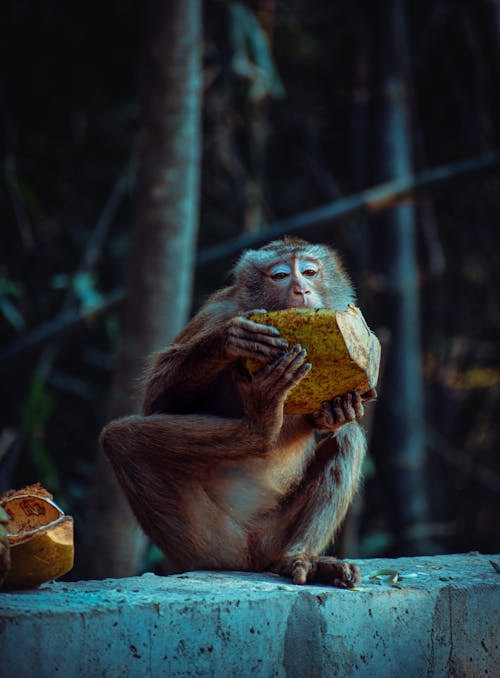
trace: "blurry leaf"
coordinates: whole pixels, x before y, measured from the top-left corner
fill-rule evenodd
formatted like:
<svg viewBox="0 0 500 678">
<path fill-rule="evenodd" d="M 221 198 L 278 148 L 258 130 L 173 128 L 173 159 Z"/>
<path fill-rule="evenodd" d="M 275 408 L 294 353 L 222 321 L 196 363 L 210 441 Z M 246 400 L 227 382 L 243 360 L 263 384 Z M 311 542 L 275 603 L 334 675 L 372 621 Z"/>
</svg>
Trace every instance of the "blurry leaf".
<svg viewBox="0 0 500 678">
<path fill-rule="evenodd" d="M 20 298 L 23 290 L 21 283 L 11 280 L 2 275 L 0 278 L 0 312 L 9 323 L 18 331 L 25 329 L 25 322 L 23 317 L 19 311 L 8 297 L 9 296 Z"/>
<path fill-rule="evenodd" d="M 463 376 L 464 382 L 464 387 L 467 389 L 482 388 L 488 388 L 496 385 L 500 383 L 500 368 L 496 368 L 486 367 L 482 368 L 476 367 L 465 371 Z"/>
<path fill-rule="evenodd" d="M 111 346 L 114 350 L 118 346 L 120 337 L 120 325 L 118 316 L 114 314 L 105 317 L 105 324 L 106 330 Z"/>
<path fill-rule="evenodd" d="M 103 298 L 96 288 L 95 276 L 89 272 L 80 272 L 82 273 L 77 273 L 73 280 L 73 289 L 76 296 L 81 303 L 83 310 L 90 310 L 100 305 Z"/>
<path fill-rule="evenodd" d="M 5 296 L 0 296 L 0 311 L 5 318 L 17 331 L 22 331 L 25 327 L 25 322 L 23 317 L 21 314 L 9 299 Z"/>
<path fill-rule="evenodd" d="M 459 370 L 453 367 L 442 371 L 441 379 L 442 383 L 448 388 L 452 390 L 463 390 L 465 391 L 477 389 L 489 388 L 500 384 L 500 367 L 473 367 L 463 370 Z"/>
<path fill-rule="evenodd" d="M 20 178 L 20 175 L 10 175 L 10 186 L 16 196 L 32 215 L 39 215 L 42 211 L 42 207 L 37 195 L 31 188 L 26 181 Z"/>
<path fill-rule="evenodd" d="M 32 381 L 24 406 L 22 415 L 21 426 L 22 430 L 30 437 L 38 438 L 42 436 L 53 408 L 53 399 L 43 382 L 35 377 Z"/>
<path fill-rule="evenodd" d="M 24 406 L 22 414 L 21 427 L 27 438 L 33 460 L 42 481 L 54 491 L 60 492 L 60 482 L 59 473 L 48 450 L 43 443 L 43 439 L 48 422 L 53 409 L 54 402 L 52 396 L 42 381 L 35 377 L 32 381 Z"/>
<path fill-rule="evenodd" d="M 271 96 L 275 98 L 281 98 L 285 97 L 285 91 L 272 58 L 266 36 L 255 15 L 246 7 L 237 2 L 230 5 L 230 32 L 232 45 L 234 52 L 232 63 L 233 70 L 239 75 L 248 79 L 250 83 L 249 95 L 251 99 L 257 101 L 267 96 Z"/>
<path fill-rule="evenodd" d="M 52 276 L 51 281 L 51 285 L 52 289 L 56 289 L 58 290 L 63 289 L 67 289 L 70 285 L 70 277 L 66 274 L 63 273 Z"/>
<path fill-rule="evenodd" d="M 7 278 L 2 276 L 0 279 L 0 296 L 9 295 L 19 298 L 22 293 L 22 286 L 19 282 L 11 280 Z"/>
<path fill-rule="evenodd" d="M 74 294 L 80 303 L 83 310 L 91 310 L 102 303 L 103 297 L 96 288 L 96 282 L 94 274 L 88 271 L 77 272 L 73 278 L 65 273 L 60 273 L 51 277 L 51 285 L 52 289 L 63 290 L 71 287 Z"/>
<path fill-rule="evenodd" d="M 30 440 L 32 458 L 39 476 L 42 480 L 44 486 L 50 487 L 53 492 L 61 499 L 61 507 L 65 504 L 61 490 L 60 475 L 50 453 L 40 440 L 36 439 Z"/>
</svg>

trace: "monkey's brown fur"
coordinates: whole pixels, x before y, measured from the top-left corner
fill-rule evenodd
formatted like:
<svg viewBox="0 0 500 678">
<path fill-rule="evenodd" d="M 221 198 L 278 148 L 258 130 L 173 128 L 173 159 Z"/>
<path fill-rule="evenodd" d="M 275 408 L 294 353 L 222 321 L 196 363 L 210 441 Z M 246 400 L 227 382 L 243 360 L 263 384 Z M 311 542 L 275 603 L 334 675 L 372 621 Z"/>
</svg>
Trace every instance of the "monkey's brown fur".
<svg viewBox="0 0 500 678">
<path fill-rule="evenodd" d="M 319 580 L 350 587 L 360 578 L 356 565 L 320 556 L 344 518 L 358 484 L 366 440 L 358 422 L 364 412 L 360 395 L 354 393 L 325 404 L 314 415 L 282 415 L 286 393 L 311 369 L 301 346 L 288 347 L 276 330 L 250 321 L 247 316 L 259 307 L 269 310 L 299 306 L 336 308 L 342 310 L 355 301 L 353 289 L 334 250 L 322 245 L 311 245 L 299 239 L 287 238 L 244 253 L 233 271 L 235 283 L 212 296 L 166 351 L 159 354 L 152 363 L 145 391 L 143 413 L 111 422 L 102 432 L 100 441 L 143 529 L 168 556 L 173 570 L 211 569 L 271 570 L 291 577 L 297 583 Z M 269 364 L 250 379 L 241 366 L 243 357 L 264 357 Z"/>
</svg>

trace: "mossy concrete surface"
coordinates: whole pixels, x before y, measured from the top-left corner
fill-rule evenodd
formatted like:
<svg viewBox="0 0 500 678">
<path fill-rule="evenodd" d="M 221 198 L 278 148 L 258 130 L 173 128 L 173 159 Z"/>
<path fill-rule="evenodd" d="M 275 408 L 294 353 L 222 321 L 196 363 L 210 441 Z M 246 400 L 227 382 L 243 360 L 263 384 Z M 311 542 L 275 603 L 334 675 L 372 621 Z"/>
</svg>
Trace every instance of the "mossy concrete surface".
<svg viewBox="0 0 500 678">
<path fill-rule="evenodd" d="M 197 572 L 165 577 L 151 575 L 115 580 L 48 583 L 36 590 L 17 592 L 0 592 L 0 659 L 5 675 L 34 678 L 61 676 L 65 678 L 211 676 L 221 677 L 316 677 L 357 676 L 394 678 L 500 675 L 500 575 L 493 564 L 500 564 L 500 556 L 474 554 L 359 561 L 364 580 L 357 590 L 342 590 L 320 585 L 298 587 L 275 575 L 228 572 Z"/>
</svg>

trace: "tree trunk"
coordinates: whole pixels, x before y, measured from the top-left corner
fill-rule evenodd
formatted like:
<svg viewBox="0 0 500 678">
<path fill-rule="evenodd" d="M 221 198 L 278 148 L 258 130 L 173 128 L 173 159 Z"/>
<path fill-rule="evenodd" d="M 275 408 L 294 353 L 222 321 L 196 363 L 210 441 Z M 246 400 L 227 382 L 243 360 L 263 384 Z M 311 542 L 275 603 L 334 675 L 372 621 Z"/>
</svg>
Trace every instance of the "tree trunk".
<svg viewBox="0 0 500 678">
<path fill-rule="evenodd" d="M 387 503 L 386 508 L 390 526 L 397 536 L 397 549 L 401 552 L 419 551 L 419 545 L 412 542 L 415 532 L 425 521 L 427 516 L 424 469 L 425 460 L 423 398 L 422 387 L 418 282 L 416 253 L 415 210 L 413 204 L 405 204 L 388 211 L 372 231 L 375 266 L 384 282 L 383 321 L 391 332 L 374 425 L 374 452 L 379 476 Z M 378 182 L 410 174 L 412 170 L 407 71 L 409 57 L 408 52 L 405 0 L 386 0 L 377 7 L 380 19 L 378 36 L 380 97 L 376 169 Z"/>
<path fill-rule="evenodd" d="M 122 333 L 108 415 L 110 419 L 139 411 L 141 398 L 138 386 L 147 355 L 169 343 L 186 322 L 190 310 L 197 231 L 200 164 L 201 38 L 201 0 L 152 0 L 150 4 L 150 25 L 147 35 L 137 189 L 137 216 L 128 267 L 127 294 L 121 322 Z M 90 577 L 127 576 L 137 571 L 146 541 L 136 523 L 107 461 L 100 454 L 85 529 L 84 575 Z"/>
</svg>

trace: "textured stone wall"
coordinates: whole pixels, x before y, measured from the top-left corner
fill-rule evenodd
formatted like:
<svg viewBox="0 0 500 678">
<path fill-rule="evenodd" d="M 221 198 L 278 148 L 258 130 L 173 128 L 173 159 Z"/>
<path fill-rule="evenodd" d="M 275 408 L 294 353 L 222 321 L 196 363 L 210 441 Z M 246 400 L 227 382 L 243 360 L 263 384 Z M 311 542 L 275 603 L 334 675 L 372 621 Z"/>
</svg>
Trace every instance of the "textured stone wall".
<svg viewBox="0 0 500 678">
<path fill-rule="evenodd" d="M 359 561 L 364 579 L 359 588 L 351 591 L 319 586 L 294 587 L 287 580 L 268 574 L 197 572 L 168 577 L 146 576 L 114 580 L 49 583 L 34 591 L 0 593 L 0 661 L 7 674 L 18 678 L 128 676 L 142 678 L 150 676 L 287 677 L 357 676 L 393 678 L 500 675 L 500 576 L 489 561 L 500 563 L 500 557 L 475 554 Z M 384 568 L 400 574 L 397 582 L 369 577 Z"/>
</svg>

